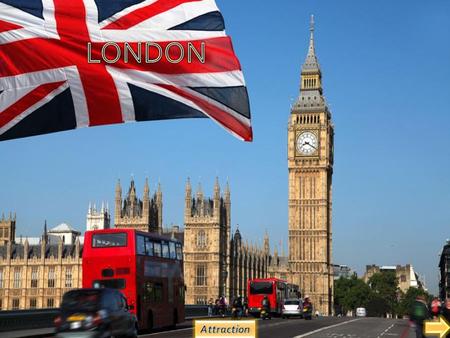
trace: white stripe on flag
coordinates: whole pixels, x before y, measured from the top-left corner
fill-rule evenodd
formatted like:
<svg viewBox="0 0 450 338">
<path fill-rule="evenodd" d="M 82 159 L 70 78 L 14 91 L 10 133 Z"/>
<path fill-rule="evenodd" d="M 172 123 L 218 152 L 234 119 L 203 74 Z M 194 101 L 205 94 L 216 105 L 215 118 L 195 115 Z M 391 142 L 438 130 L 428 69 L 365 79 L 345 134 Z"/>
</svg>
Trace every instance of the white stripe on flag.
<svg viewBox="0 0 450 338">
<path fill-rule="evenodd" d="M 13 127 L 29 115 L 34 112 L 34 111 L 50 101 L 56 96 L 68 88 L 68 84 L 69 83 L 65 82 L 42 99 L 17 116 L 12 120 L 0 129 L 0 135 L 4 133 Z"/>
<path fill-rule="evenodd" d="M 130 43 L 134 42 L 151 41 L 155 42 L 162 41 L 188 41 L 222 37 L 226 36 L 223 31 L 180 31 L 174 30 L 166 31 L 144 30 L 133 29 L 125 30 L 113 30 L 105 29 L 107 30 L 100 30 L 102 37 L 100 41 L 114 41 L 121 42 L 125 41 Z M 99 42 L 93 36 L 92 41 Z"/>
<path fill-rule="evenodd" d="M 184 23 L 202 15 L 219 10 L 214 0 L 205 0 L 200 2 L 190 2 L 182 4 L 172 9 L 159 14 L 132 27 L 131 29 L 143 29 L 166 30 Z"/>
<path fill-rule="evenodd" d="M 44 20 L 40 18 L 30 14 L 15 7 L 6 4 L 0 1 L 0 20 L 1 20 L 22 26 L 27 27 L 31 26 L 35 26 L 44 27 Z"/>
<path fill-rule="evenodd" d="M 115 21 L 123 16 L 132 12 L 137 9 L 147 6 L 159 0 L 147 0 L 142 2 L 141 2 L 132 6 L 127 7 L 123 10 L 106 19 L 99 23 L 100 28 L 102 28 L 110 23 Z"/>
<path fill-rule="evenodd" d="M 126 70 L 114 67 L 110 67 L 110 72 L 115 75 L 123 76 L 128 82 L 135 80 L 142 82 L 157 84 L 166 84 L 187 87 L 185 86 L 194 87 L 230 87 L 245 86 L 245 81 L 241 71 L 235 71 L 215 73 L 196 73 L 176 75 L 162 74 L 144 71 L 134 70 Z"/>
<path fill-rule="evenodd" d="M 127 80 L 125 76 L 123 76 L 121 72 L 117 71 L 112 67 L 106 67 L 108 72 L 110 73 L 115 83 L 116 89 L 118 93 L 121 107 L 122 117 L 124 122 L 130 122 L 136 120 L 135 115 L 135 110 L 134 105 L 129 87 L 127 83 Z"/>
<path fill-rule="evenodd" d="M 89 126 L 89 118 L 88 107 L 87 103 L 84 89 L 82 83 L 78 70 L 77 66 L 72 66 L 64 68 L 65 73 L 66 73 L 74 106 L 75 115 L 76 119 L 77 127 L 85 127 Z"/>
</svg>

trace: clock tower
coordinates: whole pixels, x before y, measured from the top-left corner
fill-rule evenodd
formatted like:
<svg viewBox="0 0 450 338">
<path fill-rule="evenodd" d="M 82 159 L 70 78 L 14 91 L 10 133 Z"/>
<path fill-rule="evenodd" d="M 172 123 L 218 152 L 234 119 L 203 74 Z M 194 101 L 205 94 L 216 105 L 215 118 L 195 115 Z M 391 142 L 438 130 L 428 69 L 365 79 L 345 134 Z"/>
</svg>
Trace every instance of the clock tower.
<svg viewBox="0 0 450 338">
<path fill-rule="evenodd" d="M 333 307 L 332 243 L 331 219 L 332 197 L 333 151 L 334 127 L 331 120 L 331 115 L 323 94 L 321 70 L 315 53 L 314 36 L 314 19 L 312 15 L 311 21 L 309 50 L 301 71 L 300 95 L 292 108 L 288 128 L 288 159 L 289 181 L 289 261 L 292 282 L 299 285 L 304 294 L 309 296 L 315 308 L 322 314 L 331 314 Z"/>
</svg>

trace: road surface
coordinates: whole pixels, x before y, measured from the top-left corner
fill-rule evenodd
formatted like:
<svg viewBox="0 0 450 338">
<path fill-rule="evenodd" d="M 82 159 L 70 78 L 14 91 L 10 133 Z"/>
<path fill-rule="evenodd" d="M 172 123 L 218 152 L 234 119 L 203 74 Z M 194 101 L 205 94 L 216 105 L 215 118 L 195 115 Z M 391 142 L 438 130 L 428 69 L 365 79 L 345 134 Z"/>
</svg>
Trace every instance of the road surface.
<svg viewBox="0 0 450 338">
<path fill-rule="evenodd" d="M 310 321 L 306 321 L 301 319 L 275 319 L 263 321 L 258 320 L 258 338 L 301 338 L 305 337 L 316 338 L 380 338 L 415 338 L 414 329 L 410 328 L 406 320 L 396 320 L 377 318 L 360 318 L 362 319 L 350 318 L 324 317 Z M 142 335 L 139 338 L 193 338 L 192 325 L 186 324 L 175 330 Z"/>
<path fill-rule="evenodd" d="M 257 320 L 258 330 L 258 338 L 302 338 L 304 337 L 313 338 L 415 338 L 414 328 L 410 328 L 406 320 L 399 320 L 376 318 L 347 318 L 323 317 L 309 321 L 298 319 L 275 319 L 263 321 Z M 145 334 L 141 334 L 139 338 L 193 338 L 193 330 L 191 320 L 180 325 L 174 330 L 162 330 L 155 332 Z M 36 337 L 53 337 L 51 333 L 53 329 L 18 331 L 6 333 L 4 332 L 0 333 L 1 338 Z"/>
</svg>

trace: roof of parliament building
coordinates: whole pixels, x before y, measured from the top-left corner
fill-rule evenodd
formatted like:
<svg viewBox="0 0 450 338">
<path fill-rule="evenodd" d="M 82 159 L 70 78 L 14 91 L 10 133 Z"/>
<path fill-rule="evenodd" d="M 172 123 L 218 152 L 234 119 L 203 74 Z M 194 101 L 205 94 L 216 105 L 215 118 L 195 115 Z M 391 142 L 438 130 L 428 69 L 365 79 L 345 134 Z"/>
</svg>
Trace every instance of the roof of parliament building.
<svg viewBox="0 0 450 338">
<path fill-rule="evenodd" d="M 24 244 L 16 243 L 11 244 L 10 253 L 10 259 L 24 259 L 25 257 L 29 259 L 36 258 L 41 259 L 43 253 L 47 259 L 52 257 L 57 258 L 59 257 L 59 250 L 61 245 L 61 254 L 62 258 L 66 258 L 71 257 L 76 258 L 81 257 L 83 248 L 81 244 L 77 243 L 70 245 L 46 244 L 44 249 L 44 241 L 39 245 L 27 245 L 27 241 Z M 5 246 L 0 246 L 0 259 L 4 260 L 8 259 L 8 245 L 3 245 Z"/>
</svg>

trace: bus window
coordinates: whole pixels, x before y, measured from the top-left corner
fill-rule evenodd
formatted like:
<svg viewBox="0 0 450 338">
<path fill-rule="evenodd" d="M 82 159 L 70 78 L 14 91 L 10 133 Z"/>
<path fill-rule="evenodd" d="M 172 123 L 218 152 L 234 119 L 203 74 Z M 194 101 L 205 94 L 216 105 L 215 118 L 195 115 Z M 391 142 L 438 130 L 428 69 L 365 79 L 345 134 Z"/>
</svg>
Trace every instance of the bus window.
<svg viewBox="0 0 450 338">
<path fill-rule="evenodd" d="M 92 240 L 92 247 L 95 248 L 119 247 L 123 247 L 127 246 L 127 234 L 125 233 L 97 233 L 93 235 Z"/>
<path fill-rule="evenodd" d="M 157 242 L 153 242 L 154 250 L 154 256 L 159 257 L 161 257 L 162 251 L 161 247 L 161 243 Z"/>
<path fill-rule="evenodd" d="M 176 255 L 175 242 L 170 242 L 169 244 L 170 258 L 172 259 L 176 259 Z"/>
<path fill-rule="evenodd" d="M 162 257 L 166 258 L 170 258 L 169 253 L 169 246 L 167 242 L 163 242 L 162 245 Z"/>
<path fill-rule="evenodd" d="M 144 300 L 147 302 L 161 302 L 163 299 L 163 288 L 162 284 L 158 283 L 146 282 L 144 288 Z"/>
<path fill-rule="evenodd" d="M 137 254 L 140 255 L 144 255 L 146 254 L 145 241 L 147 239 L 142 236 L 138 235 L 137 238 L 137 245 L 136 243 L 137 249 Z"/>
<path fill-rule="evenodd" d="M 254 295 L 257 294 L 272 294 L 273 292 L 273 286 L 272 282 L 251 282 L 250 285 L 250 294 Z"/>
<path fill-rule="evenodd" d="M 145 251 L 147 256 L 153 256 L 154 254 L 154 248 L 153 243 L 150 238 L 146 238 L 145 245 Z"/>
<path fill-rule="evenodd" d="M 176 243 L 176 250 L 177 258 L 178 260 L 182 260 L 183 259 L 182 248 L 181 244 L 180 243 Z"/>
</svg>

